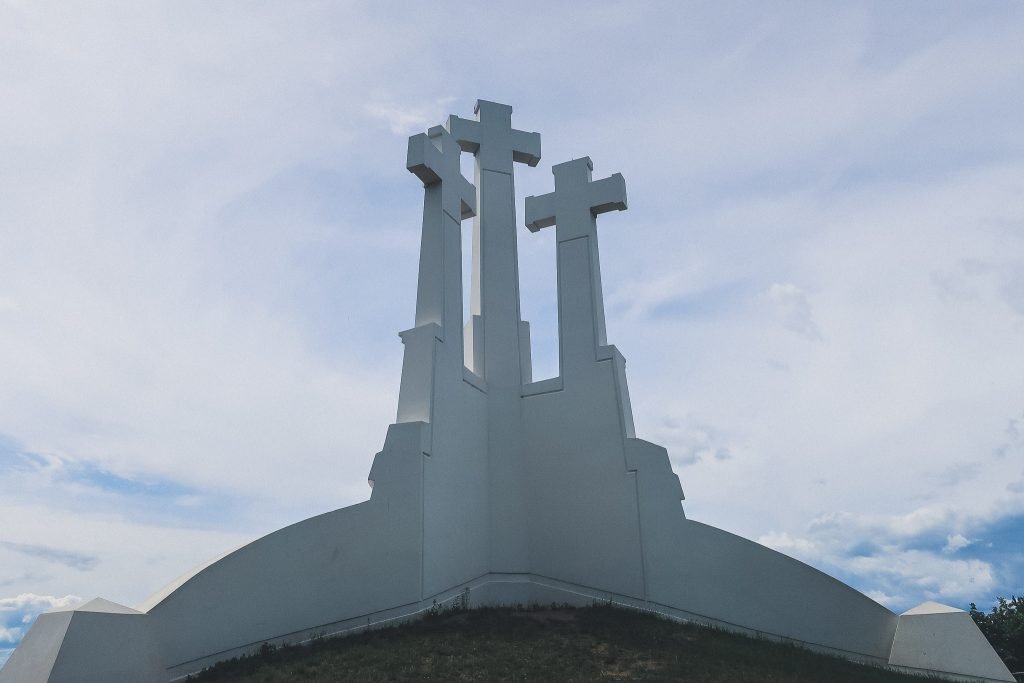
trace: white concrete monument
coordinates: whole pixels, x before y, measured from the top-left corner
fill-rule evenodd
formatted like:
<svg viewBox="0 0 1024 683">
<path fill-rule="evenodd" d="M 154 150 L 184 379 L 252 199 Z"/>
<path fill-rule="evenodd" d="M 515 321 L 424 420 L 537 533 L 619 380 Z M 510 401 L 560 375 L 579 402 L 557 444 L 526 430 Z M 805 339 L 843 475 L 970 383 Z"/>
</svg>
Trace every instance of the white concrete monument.
<svg viewBox="0 0 1024 683">
<path fill-rule="evenodd" d="M 529 325 L 520 318 L 513 163 L 538 164 L 541 136 L 512 128 L 510 106 L 480 100 L 475 121 L 456 117 L 409 140 L 408 167 L 425 185 L 415 327 L 400 333 L 405 348 L 397 415 L 370 470 L 370 499 L 279 530 L 193 570 L 133 609 L 100 600 L 41 616 L 0 673 L 0 682 L 177 680 L 223 659 L 253 652 L 264 643 L 298 642 L 413 618 L 436 604 L 611 603 L 799 644 L 852 659 L 967 680 L 1014 680 L 966 614 L 930 602 L 900 616 L 814 568 L 740 537 L 684 517 L 682 489 L 664 448 L 635 437 L 622 354 L 606 341 L 596 221 L 603 212 L 626 209 L 625 181 L 619 173 L 594 182 L 589 157 L 554 165 L 554 192 L 525 200 L 526 224 L 532 232 L 553 225 L 556 230 L 560 372 L 554 379 L 532 382 Z M 471 318 L 462 325 L 461 221 L 473 215 Z M 476 155 L 475 189 L 460 173 L 461 152 Z"/>
</svg>

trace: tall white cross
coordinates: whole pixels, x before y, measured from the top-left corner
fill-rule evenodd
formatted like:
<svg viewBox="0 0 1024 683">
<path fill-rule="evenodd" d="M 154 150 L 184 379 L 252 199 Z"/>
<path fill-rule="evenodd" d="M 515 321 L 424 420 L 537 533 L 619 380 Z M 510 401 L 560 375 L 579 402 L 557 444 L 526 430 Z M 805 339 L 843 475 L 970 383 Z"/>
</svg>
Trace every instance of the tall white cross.
<svg viewBox="0 0 1024 683">
<path fill-rule="evenodd" d="M 475 106 L 476 121 L 461 118 L 453 115 L 449 117 L 448 129 L 459 142 L 463 150 L 475 154 L 479 168 L 509 174 L 513 173 L 513 162 L 525 163 L 532 167 L 539 163 L 541 156 L 540 134 L 511 128 L 511 106 L 483 100 L 478 100 Z"/>
<path fill-rule="evenodd" d="M 426 133 L 409 137 L 407 168 L 424 183 L 425 189 L 416 310 L 416 327 L 433 322 L 441 326 L 446 343 L 456 345 L 461 355 L 462 301 L 461 220 L 475 215 L 476 199 L 473 185 L 462 176 L 460 166 L 461 149 L 452 136 L 442 126 L 435 126 Z"/>
<path fill-rule="evenodd" d="M 512 129 L 511 106 L 480 100 L 476 105 L 477 121 L 450 116 L 447 128 L 465 151 L 474 153 L 478 211 L 474 224 L 470 330 L 465 342 L 472 345 L 473 371 L 486 380 L 490 547 L 490 571 L 515 573 L 528 571 L 529 547 L 524 502 L 527 498 L 522 443 L 521 393 L 523 381 L 529 381 L 529 342 L 526 324 L 520 320 L 520 308 L 513 166 L 516 162 L 536 166 L 541 154 L 539 134 Z"/>
<path fill-rule="evenodd" d="M 513 167 L 514 163 L 525 163 L 533 167 L 539 162 L 541 153 L 540 134 L 511 128 L 511 106 L 480 100 L 475 106 L 476 121 L 450 116 L 447 127 L 463 150 L 475 154 L 475 178 L 479 208 L 474 225 L 470 314 L 482 317 L 483 339 L 473 338 L 480 351 L 473 356 L 482 358 L 482 367 L 473 367 L 474 371 L 485 378 L 489 384 L 518 388 L 522 381 L 520 338 L 520 312 Z"/>
<path fill-rule="evenodd" d="M 591 177 L 593 166 L 589 156 L 553 166 L 556 191 L 544 195 L 527 197 L 525 205 L 526 225 L 533 232 L 556 224 L 561 376 L 572 375 L 576 369 L 597 360 L 597 348 L 606 345 L 605 318 L 600 271 L 596 221 L 597 214 L 627 208 L 624 176 L 617 173 L 605 179 L 592 181 Z"/>
</svg>

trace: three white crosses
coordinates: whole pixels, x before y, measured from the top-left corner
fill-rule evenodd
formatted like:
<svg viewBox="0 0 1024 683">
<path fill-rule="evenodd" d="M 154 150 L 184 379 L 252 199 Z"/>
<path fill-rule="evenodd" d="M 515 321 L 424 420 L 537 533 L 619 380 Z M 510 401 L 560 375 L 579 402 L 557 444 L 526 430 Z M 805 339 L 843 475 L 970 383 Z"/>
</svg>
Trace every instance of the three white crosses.
<svg viewBox="0 0 1024 683">
<path fill-rule="evenodd" d="M 477 362 L 469 367 L 491 387 L 507 385 L 510 390 L 528 382 L 528 337 L 520 320 L 513 175 L 513 162 L 536 166 L 540 159 L 540 135 L 511 128 L 511 106 L 478 100 L 476 121 L 450 116 L 447 127 L 437 126 L 409 139 L 407 168 L 424 183 L 425 191 L 416 324 L 437 323 L 447 340 L 462 334 L 461 285 L 461 219 L 475 216 L 473 240 L 473 271 L 471 315 L 483 318 L 482 338 L 466 335 Z M 627 209 L 625 183 L 621 173 L 593 182 L 591 160 L 585 157 L 553 166 L 555 189 L 551 193 L 525 198 L 526 226 L 533 232 L 556 225 L 561 377 L 570 380 L 579 363 L 593 363 L 606 338 L 595 216 L 609 211 Z M 475 188 L 460 173 L 460 157 L 463 150 L 476 156 Z"/>
</svg>

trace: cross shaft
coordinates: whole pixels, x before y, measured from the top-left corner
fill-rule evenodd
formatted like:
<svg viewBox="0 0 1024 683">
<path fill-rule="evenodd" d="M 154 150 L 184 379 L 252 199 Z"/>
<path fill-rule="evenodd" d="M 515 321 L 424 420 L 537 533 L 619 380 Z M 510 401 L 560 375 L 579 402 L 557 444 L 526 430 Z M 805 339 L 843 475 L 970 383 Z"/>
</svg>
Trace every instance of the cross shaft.
<svg viewBox="0 0 1024 683">
<path fill-rule="evenodd" d="M 428 187 L 440 183 L 442 196 L 442 209 L 457 222 L 476 214 L 476 200 L 474 187 L 461 173 L 460 161 L 461 149 L 456 140 L 441 126 L 433 126 L 426 134 L 420 133 L 409 138 L 407 160 L 407 169 L 414 174 Z"/>
<path fill-rule="evenodd" d="M 552 225 L 556 225 L 560 356 L 560 371 L 564 382 L 572 383 L 587 373 L 590 366 L 603 355 L 598 350 L 606 345 L 605 319 L 598 252 L 596 215 L 610 211 L 627 209 L 625 183 L 622 174 L 617 174 L 595 182 L 591 177 L 593 166 L 588 156 L 553 166 L 555 191 L 544 195 L 526 197 L 525 211 L 527 227 L 533 232 Z"/>
</svg>

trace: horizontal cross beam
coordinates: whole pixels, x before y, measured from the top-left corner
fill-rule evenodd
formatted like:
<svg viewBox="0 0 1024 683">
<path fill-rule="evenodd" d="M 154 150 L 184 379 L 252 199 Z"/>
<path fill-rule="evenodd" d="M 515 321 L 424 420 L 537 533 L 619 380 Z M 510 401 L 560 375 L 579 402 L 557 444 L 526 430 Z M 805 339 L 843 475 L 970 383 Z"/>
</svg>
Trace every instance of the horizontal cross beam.
<svg viewBox="0 0 1024 683">
<path fill-rule="evenodd" d="M 511 174 L 513 162 L 536 166 L 541 157 L 540 134 L 513 129 L 511 125 L 512 108 L 506 105 L 478 99 L 475 109 L 478 120 L 470 120 L 450 115 L 448 122 L 448 129 L 464 151 L 475 154 L 481 169 Z"/>
<path fill-rule="evenodd" d="M 425 134 L 417 134 L 409 138 L 407 161 L 407 169 L 418 177 L 427 188 L 440 183 L 442 198 L 442 209 L 457 221 L 474 216 L 476 212 L 476 199 L 474 186 L 462 175 L 460 166 L 461 149 L 453 137 L 441 126 L 434 126 Z"/>
<path fill-rule="evenodd" d="M 589 156 L 553 166 L 552 171 L 555 177 L 555 191 L 544 195 L 527 197 L 525 209 L 526 226 L 533 232 L 557 224 L 559 242 L 591 231 L 594 216 L 610 211 L 627 209 L 625 182 L 623 176 L 617 173 L 607 178 L 596 181 L 591 180 L 593 166 Z"/>
</svg>

